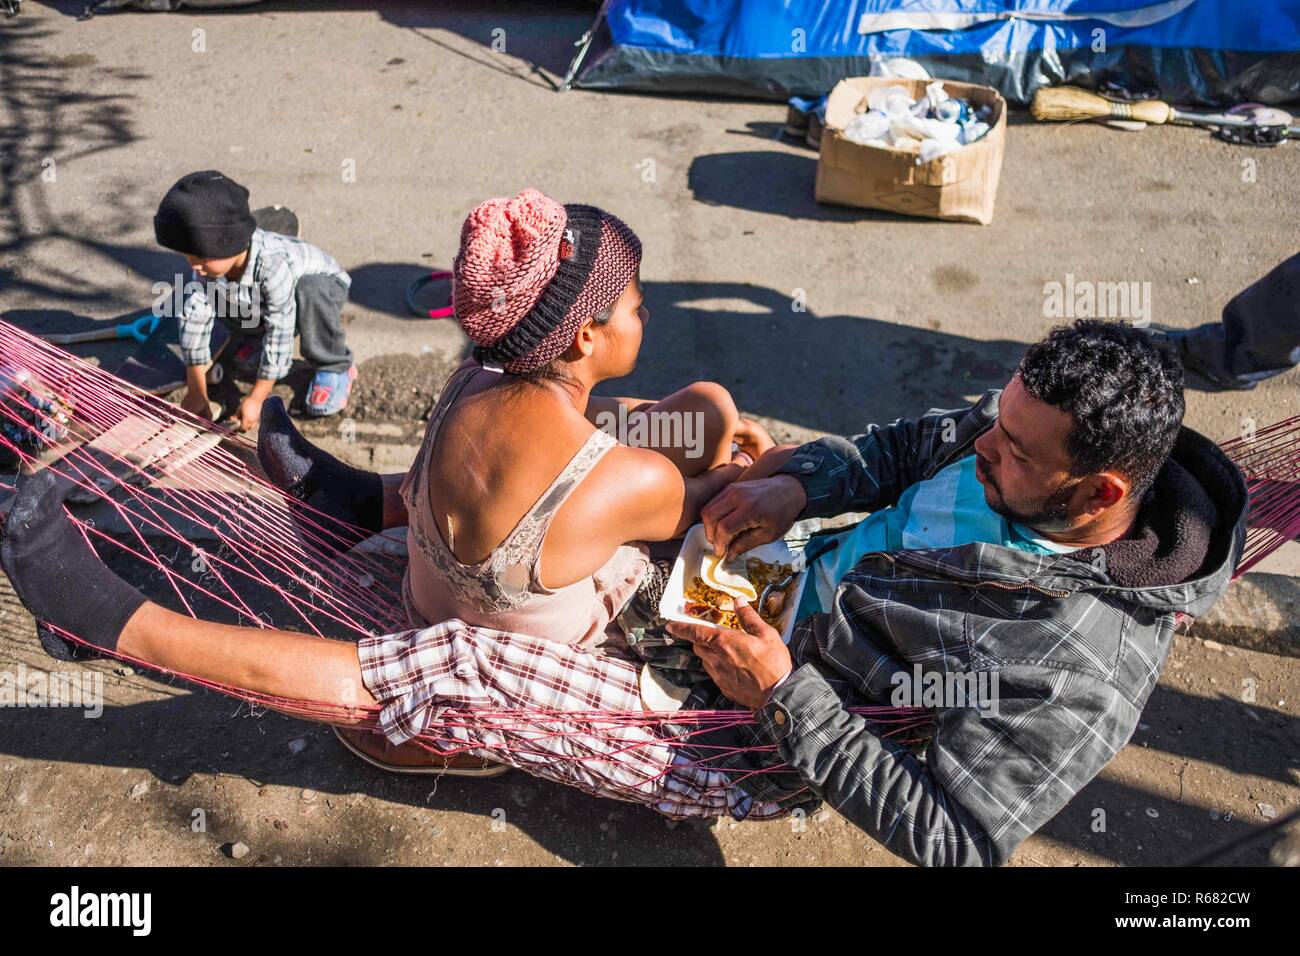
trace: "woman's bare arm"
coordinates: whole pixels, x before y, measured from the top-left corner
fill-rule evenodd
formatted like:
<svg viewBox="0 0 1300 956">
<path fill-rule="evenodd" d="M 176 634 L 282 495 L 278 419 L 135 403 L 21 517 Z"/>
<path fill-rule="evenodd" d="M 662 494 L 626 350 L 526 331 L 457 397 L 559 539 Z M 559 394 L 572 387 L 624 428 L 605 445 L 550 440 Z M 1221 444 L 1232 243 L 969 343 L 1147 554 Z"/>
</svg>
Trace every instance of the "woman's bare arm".
<svg viewBox="0 0 1300 956">
<path fill-rule="evenodd" d="M 677 537 L 699 521 L 699 512 L 718 492 L 738 478 L 744 469 L 739 463 L 721 465 L 690 477 L 683 476 L 668 459 L 651 450 L 622 447 L 611 451 L 600 467 L 606 469 L 600 479 L 610 491 L 602 518 L 618 540 L 615 544 L 637 541 L 660 541 Z"/>
<path fill-rule="evenodd" d="M 694 477 L 731 460 L 733 440 L 742 420 L 730 394 L 723 386 L 708 382 L 697 382 L 655 401 L 628 397 L 610 398 L 597 396 L 589 398 L 585 414 L 589 421 L 608 432 L 624 444 L 652 449 L 668 458 L 684 476 Z"/>
<path fill-rule="evenodd" d="M 599 416 L 611 414 L 617 416 L 619 407 L 626 407 L 628 412 L 643 410 L 655 404 L 655 400 L 627 397 L 613 397 L 592 395 L 588 397 L 588 402 L 584 415 L 593 424 L 600 428 Z"/>
</svg>

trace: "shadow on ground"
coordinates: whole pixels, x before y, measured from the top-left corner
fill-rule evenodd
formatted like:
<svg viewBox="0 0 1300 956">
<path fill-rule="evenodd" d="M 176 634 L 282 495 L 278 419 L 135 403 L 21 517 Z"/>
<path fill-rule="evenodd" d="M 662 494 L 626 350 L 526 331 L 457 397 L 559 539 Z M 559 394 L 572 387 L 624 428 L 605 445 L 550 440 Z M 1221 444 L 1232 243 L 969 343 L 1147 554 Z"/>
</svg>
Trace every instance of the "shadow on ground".
<svg viewBox="0 0 1300 956">
<path fill-rule="evenodd" d="M 597 394 L 659 398 L 698 380 L 715 381 L 727 387 L 745 414 L 765 416 L 818 432 L 855 435 L 869 423 L 922 414 L 933 408 L 959 408 L 988 389 L 1004 386 L 1018 365 L 1027 343 L 1004 340 L 981 341 L 935 329 L 917 329 L 868 317 L 797 311 L 791 297 L 776 290 L 745 282 L 649 282 L 643 286 L 650 317 L 635 372 L 628 376 L 599 384 Z M 415 356 L 380 356 L 364 363 L 354 413 L 360 418 L 418 418 L 426 416 L 455 362 L 431 361 Z M 399 309 L 411 321 L 447 321 L 415 318 L 401 305 L 406 280 L 421 271 L 386 265 L 361 265 L 355 271 L 366 278 L 364 294 L 371 308 Z"/>
<path fill-rule="evenodd" d="M 921 414 L 932 408 L 955 408 L 968 404 L 967 398 L 1005 385 L 1023 355 L 1026 344 L 1006 340 L 979 341 L 937 330 L 915 329 L 872 318 L 796 311 L 790 295 L 749 283 L 685 282 L 649 282 L 645 284 L 646 303 L 651 314 L 637 368 L 631 376 L 601 385 L 597 392 L 657 398 L 697 380 L 715 380 L 728 388 L 744 413 L 768 416 L 821 432 L 855 435 L 868 423 Z M 759 342 L 776 343 L 768 348 L 756 347 Z"/>
<path fill-rule="evenodd" d="M 744 413 L 772 418 L 813 431 L 848 435 L 861 432 L 867 424 L 922 414 L 933 408 L 959 408 L 989 389 L 1004 386 L 1018 365 L 1027 343 L 1004 340 L 981 341 L 935 329 L 917 329 L 868 317 L 797 311 L 791 297 L 776 290 L 744 282 L 649 282 L 643 288 L 650 315 L 636 369 L 628 376 L 599 384 L 597 394 L 660 398 L 695 381 L 715 381 L 727 387 Z M 354 413 L 358 418 L 391 419 L 427 416 L 446 377 L 457 363 L 429 357 L 385 355 L 363 362 Z M 388 265 L 356 267 L 365 279 L 370 306 L 398 309 L 409 273 Z M 403 308 L 404 316 L 414 321 L 446 322 L 416 318 Z"/>
<path fill-rule="evenodd" d="M 782 216 L 787 218 L 841 222 L 876 221 L 887 222 L 899 228 L 921 228 L 934 225 L 932 221 L 904 216 L 886 211 L 863 209 L 819 203 L 815 198 L 815 181 L 818 158 L 816 152 L 794 153 L 772 150 L 759 150 L 710 154 L 693 158 L 688 173 L 688 185 L 694 198 L 701 203 Z"/>
<path fill-rule="evenodd" d="M 563 77 L 576 51 L 575 43 L 595 20 L 595 4 L 576 0 L 491 0 L 437 6 L 420 0 L 387 0 L 379 4 L 365 0 L 274 0 L 249 6 L 220 9 L 182 9 L 171 14 L 199 18 L 219 16 L 287 16 L 295 13 L 367 11 L 377 14 L 396 27 L 412 31 L 447 52 L 475 62 L 483 68 L 555 89 L 554 77 Z M 45 5 L 69 17 L 80 17 L 93 0 L 45 0 Z M 469 43 L 455 44 L 435 35 L 420 32 L 427 29 L 444 30 L 458 35 Z M 525 68 L 493 58 L 498 51 L 527 62 Z M 100 9 L 100 15 L 142 11 Z"/>
<path fill-rule="evenodd" d="M 53 59 L 45 54 L 42 43 L 51 33 L 35 21 L 18 16 L 0 29 L 0 264 L 0 289 L 26 292 L 64 304 L 86 305 L 103 302 L 104 290 L 78 277 L 77 259 L 101 254 L 153 280 L 174 273 L 178 256 L 121 245 L 114 238 L 130 231 L 130 217 L 101 207 L 88 214 L 55 215 L 45 191 L 57 183 L 61 169 L 130 145 L 138 139 L 128 112 L 135 97 L 132 86 L 148 77 L 139 71 L 99 67 L 92 52 Z M 66 268 L 39 262 L 34 255 L 37 244 L 68 244 L 74 251 Z"/>
<path fill-rule="evenodd" d="M 32 299 L 95 312 L 103 308 L 128 309 L 136 305 L 79 276 L 77 268 L 51 264 L 102 256 L 149 281 L 172 280 L 184 261 L 163 250 L 125 246 L 116 240 L 136 228 L 141 211 L 128 208 L 137 195 L 133 184 L 122 183 L 91 211 L 55 214 L 46 194 L 64 167 L 136 143 L 140 138 L 130 112 L 136 97 L 156 94 L 160 88 L 148 71 L 101 66 L 94 51 L 54 59 L 45 55 L 41 44 L 52 32 L 39 21 L 21 15 L 6 21 L 0 35 L 0 291 L 27 293 Z M 222 16 L 286 16 L 298 12 L 368 11 L 452 54 L 473 61 L 483 69 L 511 76 L 525 82 L 555 88 L 554 76 L 562 76 L 574 52 L 573 43 L 594 20 L 595 8 L 577 0 L 518 2 L 482 0 L 448 9 L 413 0 L 376 4 L 362 0 L 285 0 L 248 7 L 219 10 L 183 10 L 168 15 L 198 19 Z M 48 0 L 44 5 L 72 19 L 82 15 L 90 0 Z M 397 315 L 408 315 L 399 293 L 397 299 L 375 308 Z M 68 23 L 64 30 L 91 30 L 88 24 Z M 59 256 L 41 255 L 42 249 L 58 246 Z"/>
<path fill-rule="evenodd" d="M 1172 797 L 1103 777 L 1095 780 L 1040 832 L 1058 841 L 1128 865 L 1178 865 L 1229 840 L 1263 828 L 1237 817 L 1224 821 L 1221 807 L 1214 811 L 1197 803 L 1197 795 L 1182 793 L 1181 772 L 1178 795 Z M 1141 716 L 1141 726 L 1130 745 L 1161 753 L 1174 762 L 1201 761 L 1236 775 L 1263 778 L 1294 786 L 1297 763 L 1292 742 L 1300 735 L 1300 721 L 1289 715 L 1224 695 L 1203 698 L 1163 684 L 1157 686 Z M 1214 865 L 1266 865 L 1272 840 L 1266 838 L 1222 856 Z"/>
<path fill-rule="evenodd" d="M 447 267 L 406 263 L 366 263 L 348 270 L 352 283 L 349 293 L 349 300 L 357 305 L 398 318 L 416 320 L 428 320 L 427 310 L 444 307 L 450 304 L 450 280 L 437 280 L 412 291 L 412 285 L 427 277 L 436 269 L 445 272 Z M 416 314 L 415 309 L 419 309 L 422 314 Z"/>
<path fill-rule="evenodd" d="M 254 717 L 247 706 L 201 689 L 152 702 L 107 707 L 99 720 L 87 721 L 76 711 L 13 710 L 0 728 L 0 753 L 42 762 L 55 761 L 148 771 L 156 780 L 178 787 L 195 774 L 217 774 L 245 779 L 255 784 L 312 789 L 327 797 L 361 795 L 412 808 L 457 812 L 482 818 L 485 827 L 502 817 L 559 858 L 581 865 L 620 864 L 707 865 L 725 862 L 715 836 L 702 824 L 681 824 L 668 837 L 664 819 L 643 807 L 600 799 L 516 771 L 499 779 L 474 781 L 394 776 L 374 770 L 344 752 L 325 729 L 275 714 Z M 1223 841 L 1260 828 L 1242 819 L 1216 820 L 1203 808 L 1104 776 L 1090 784 L 1041 833 L 1052 841 L 1125 865 L 1175 865 Z M 1210 720 L 1216 732 L 1229 739 L 1256 726 L 1234 702 L 1198 700 L 1161 688 L 1152 700 L 1157 722 Z M 313 862 L 363 865 L 381 862 L 385 851 L 382 827 L 373 832 L 350 832 L 347 849 L 314 845 Z M 1267 863 L 1268 839 L 1225 856 L 1219 864 L 1258 865 Z M 1296 734 L 1295 720 L 1264 712 L 1278 735 Z M 189 802 L 174 795 L 176 823 L 184 825 L 192 811 Z M 296 738 L 308 739 L 309 747 L 296 757 L 289 757 L 288 742 Z M 1105 831 L 1094 830 L 1098 809 L 1105 812 Z M 258 852 L 274 853 L 277 848 L 262 838 Z M 1034 862 L 1032 843 L 1020 852 Z M 365 828 L 365 818 L 354 818 L 354 827 Z M 1256 768 L 1271 776 L 1276 768 Z M 130 680 L 154 682 L 138 675 Z"/>
<path fill-rule="evenodd" d="M 679 825 L 668 840 L 664 819 L 646 808 L 597 798 L 516 771 L 491 780 L 464 780 L 390 775 L 373 769 L 345 752 L 326 728 L 270 713 L 249 720 L 231 720 L 237 714 L 252 718 L 248 706 L 203 690 L 146 703 L 106 707 L 100 719 L 89 721 L 73 710 L 17 710 L 8 715 L 0 732 L 0 753 L 18 757 L 148 771 L 156 780 L 178 787 L 194 774 L 220 773 L 262 784 L 316 790 L 323 797 L 360 795 L 424 810 L 450 811 L 482 818 L 485 829 L 501 818 L 565 861 L 582 865 L 608 864 L 614 851 L 619 865 L 718 865 L 724 861 L 715 837 L 704 825 Z M 352 848 L 330 851 L 318 842 L 313 845 L 313 864 L 372 865 L 383 861 L 385 832 L 377 826 L 375 833 L 351 832 L 344 842 Z M 178 826 L 187 826 L 193 807 L 177 794 L 171 812 Z M 305 737 L 310 745 L 300 755 L 289 757 L 288 741 Z M 274 853 L 277 848 L 261 840 L 258 852 Z M 220 818 L 219 806 L 208 811 Z M 232 810 L 228 820 L 243 815 Z"/>
<path fill-rule="evenodd" d="M 745 282 L 646 282 L 643 289 L 651 315 L 636 370 L 629 376 L 600 384 L 596 392 L 659 398 L 694 381 L 714 380 L 729 388 L 744 413 L 770 417 L 819 432 L 854 435 L 870 423 L 921 414 L 932 408 L 957 408 L 986 390 L 1004 386 L 1022 357 L 1026 344 L 1004 340 L 982 341 L 933 329 L 917 329 L 867 317 L 814 314 L 779 291 Z M 408 282 L 428 272 L 424 267 L 385 263 L 345 266 L 354 277 L 352 301 L 418 322 L 444 322 L 413 316 L 404 303 Z M 380 388 L 402 396 L 436 396 L 443 383 L 424 378 L 431 371 L 442 373 L 445 363 L 379 361 L 384 374 L 396 377 Z M 5 319 L 29 332 L 78 330 L 106 322 L 62 310 L 25 309 L 7 312 Z M 103 342 L 73 348 L 82 357 L 110 363 L 125 351 L 123 343 Z M 407 403 L 389 408 L 383 401 L 358 401 L 354 415 L 381 418 L 408 414 Z M 299 361 L 288 384 L 297 396 L 310 376 Z M 423 296 L 433 306 L 447 293 L 442 282 Z M 144 258 L 146 250 L 123 249 L 124 256 Z M 362 368 L 368 378 L 378 372 L 373 359 Z M 380 383 L 363 384 L 358 388 L 373 391 Z M 213 396 L 227 404 L 234 394 Z M 757 348 L 759 342 L 778 343 L 777 347 Z M 422 400 L 418 411 L 426 412 L 430 403 Z"/>
</svg>

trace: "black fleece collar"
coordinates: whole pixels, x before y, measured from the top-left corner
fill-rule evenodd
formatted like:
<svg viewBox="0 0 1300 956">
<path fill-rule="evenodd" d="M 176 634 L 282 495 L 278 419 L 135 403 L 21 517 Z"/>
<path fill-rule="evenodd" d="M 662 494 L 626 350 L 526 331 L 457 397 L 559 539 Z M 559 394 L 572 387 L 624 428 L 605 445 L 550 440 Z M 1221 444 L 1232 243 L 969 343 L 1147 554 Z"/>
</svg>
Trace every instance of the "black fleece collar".
<svg viewBox="0 0 1300 956">
<path fill-rule="evenodd" d="M 1144 500 L 1133 528 L 1127 537 L 1103 547 L 1107 575 L 1120 586 L 1134 588 L 1166 586 L 1182 583 L 1196 576 L 1206 562 L 1219 512 L 1210 496 L 1191 472 L 1171 457 L 1162 468 Z"/>
</svg>

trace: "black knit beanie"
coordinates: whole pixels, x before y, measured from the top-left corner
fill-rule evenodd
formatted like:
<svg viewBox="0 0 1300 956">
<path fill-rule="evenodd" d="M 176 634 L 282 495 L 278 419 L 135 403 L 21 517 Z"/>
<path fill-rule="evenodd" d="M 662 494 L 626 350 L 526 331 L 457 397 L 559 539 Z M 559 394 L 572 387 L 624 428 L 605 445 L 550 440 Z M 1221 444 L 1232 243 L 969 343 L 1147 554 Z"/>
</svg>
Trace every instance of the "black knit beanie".
<svg viewBox="0 0 1300 956">
<path fill-rule="evenodd" d="M 248 248 L 256 224 L 248 206 L 248 190 L 213 169 L 187 174 L 173 185 L 164 197 L 154 218 L 156 240 L 159 244 L 182 253 L 206 259 L 226 258 L 240 254 Z"/>
</svg>

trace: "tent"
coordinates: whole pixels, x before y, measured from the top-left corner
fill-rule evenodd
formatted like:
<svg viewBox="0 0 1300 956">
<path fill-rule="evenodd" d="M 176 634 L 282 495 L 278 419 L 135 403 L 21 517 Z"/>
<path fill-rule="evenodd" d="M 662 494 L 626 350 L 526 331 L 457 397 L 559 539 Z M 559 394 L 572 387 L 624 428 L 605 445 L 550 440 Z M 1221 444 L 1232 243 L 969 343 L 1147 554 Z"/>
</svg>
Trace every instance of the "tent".
<svg viewBox="0 0 1300 956">
<path fill-rule="evenodd" d="M 1130 89 L 1154 87 L 1164 99 L 1191 106 L 1253 101 L 1275 104 L 1300 99 L 1300 0 L 606 0 L 567 79 L 580 88 L 784 98 L 825 93 L 842 77 L 870 74 L 873 61 L 902 56 L 918 61 L 937 77 L 989 84 L 1014 103 L 1025 104 L 1039 86 L 1072 83 L 1093 87 L 1112 79 Z"/>
</svg>

